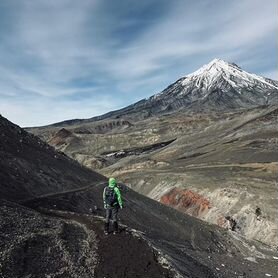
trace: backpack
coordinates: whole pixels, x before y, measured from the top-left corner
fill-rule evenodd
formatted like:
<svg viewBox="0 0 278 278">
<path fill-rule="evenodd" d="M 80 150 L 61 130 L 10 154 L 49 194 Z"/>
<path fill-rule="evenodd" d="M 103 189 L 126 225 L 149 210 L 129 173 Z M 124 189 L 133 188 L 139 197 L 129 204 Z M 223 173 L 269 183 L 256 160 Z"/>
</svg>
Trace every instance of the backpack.
<svg viewBox="0 0 278 278">
<path fill-rule="evenodd" d="M 112 206 L 116 203 L 117 203 L 117 198 L 116 193 L 114 189 L 115 188 L 111 188 L 107 186 L 105 189 L 105 201 L 107 205 Z"/>
</svg>

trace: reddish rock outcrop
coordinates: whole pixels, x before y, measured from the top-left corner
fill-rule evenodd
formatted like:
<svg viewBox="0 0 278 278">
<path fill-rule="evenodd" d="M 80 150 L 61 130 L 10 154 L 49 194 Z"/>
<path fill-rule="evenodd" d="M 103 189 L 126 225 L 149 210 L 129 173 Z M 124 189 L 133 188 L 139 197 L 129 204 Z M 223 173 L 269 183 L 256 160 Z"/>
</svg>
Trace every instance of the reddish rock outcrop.
<svg viewBox="0 0 278 278">
<path fill-rule="evenodd" d="M 180 189 L 175 187 L 161 197 L 160 202 L 167 205 L 172 207 L 178 210 L 186 213 L 196 217 L 200 217 L 205 214 L 207 213 L 207 212 L 212 206 L 208 199 L 205 198 L 199 194 L 190 190 Z"/>
<path fill-rule="evenodd" d="M 193 191 L 174 187 L 160 198 L 160 202 L 164 204 L 174 208 L 182 212 L 201 219 L 204 219 L 209 210 L 213 207 L 212 203 L 207 199 L 203 196 Z M 225 216 L 217 210 L 213 213 L 210 218 L 206 220 L 217 225 L 221 227 L 226 228 L 233 230 L 236 228 L 236 222 L 233 218 L 229 216 Z"/>
</svg>

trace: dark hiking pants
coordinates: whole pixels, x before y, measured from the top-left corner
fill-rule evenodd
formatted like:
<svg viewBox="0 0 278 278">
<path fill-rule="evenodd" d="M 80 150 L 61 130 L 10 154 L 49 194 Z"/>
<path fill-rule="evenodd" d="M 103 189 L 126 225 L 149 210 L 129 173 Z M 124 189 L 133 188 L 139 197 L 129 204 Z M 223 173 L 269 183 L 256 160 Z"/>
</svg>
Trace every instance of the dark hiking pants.
<svg viewBox="0 0 278 278">
<path fill-rule="evenodd" d="M 111 220 L 113 228 L 117 233 L 118 229 L 118 207 L 111 207 L 106 209 L 105 228 L 105 229 L 107 232 L 109 228 L 109 224 Z"/>
</svg>

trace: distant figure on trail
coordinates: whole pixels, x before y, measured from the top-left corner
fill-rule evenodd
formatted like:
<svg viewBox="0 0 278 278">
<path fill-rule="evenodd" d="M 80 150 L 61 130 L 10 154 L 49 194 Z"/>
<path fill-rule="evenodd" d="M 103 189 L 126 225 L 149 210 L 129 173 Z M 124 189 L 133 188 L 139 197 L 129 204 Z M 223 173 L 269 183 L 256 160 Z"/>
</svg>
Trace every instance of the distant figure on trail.
<svg viewBox="0 0 278 278">
<path fill-rule="evenodd" d="M 109 231 L 109 226 L 110 220 L 112 221 L 113 233 L 116 234 L 118 233 L 118 212 L 119 208 L 123 209 L 123 206 L 120 189 L 118 188 L 117 183 L 115 178 L 109 178 L 109 181 L 108 186 L 105 187 L 103 193 L 103 197 L 104 207 L 106 211 L 106 216 L 104 230 L 105 235 L 108 235 Z"/>
</svg>

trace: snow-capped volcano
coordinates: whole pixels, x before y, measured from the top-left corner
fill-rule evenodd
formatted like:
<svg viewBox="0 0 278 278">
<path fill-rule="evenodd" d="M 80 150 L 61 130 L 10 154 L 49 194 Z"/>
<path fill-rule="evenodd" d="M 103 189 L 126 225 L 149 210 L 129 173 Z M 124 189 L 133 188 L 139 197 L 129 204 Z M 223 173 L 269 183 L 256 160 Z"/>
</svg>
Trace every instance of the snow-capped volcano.
<svg viewBox="0 0 278 278">
<path fill-rule="evenodd" d="M 215 59 L 208 63 L 196 71 L 178 80 L 160 93 L 155 95 L 147 100 L 153 102 L 162 101 L 165 105 L 167 101 L 167 110 L 177 108 L 184 106 L 189 108 L 192 107 L 201 109 L 208 108 L 247 108 L 262 105 L 270 104 L 278 102 L 278 82 L 270 79 L 246 72 L 234 63 L 229 63 L 220 59 Z"/>
</svg>

